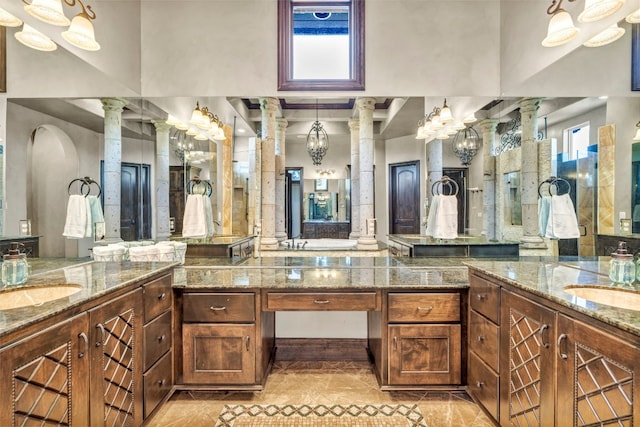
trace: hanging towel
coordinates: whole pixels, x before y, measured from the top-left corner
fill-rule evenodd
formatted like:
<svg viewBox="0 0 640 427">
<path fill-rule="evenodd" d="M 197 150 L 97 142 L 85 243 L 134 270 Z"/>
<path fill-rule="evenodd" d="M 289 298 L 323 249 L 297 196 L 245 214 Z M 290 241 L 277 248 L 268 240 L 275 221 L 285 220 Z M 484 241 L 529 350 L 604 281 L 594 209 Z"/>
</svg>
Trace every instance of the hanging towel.
<svg viewBox="0 0 640 427">
<path fill-rule="evenodd" d="M 575 210 L 569 194 L 555 195 L 551 196 L 549 215 L 545 236 L 550 238 L 561 239 L 571 239 L 580 237 L 580 233 L 577 222 Z"/>
<path fill-rule="evenodd" d="M 436 215 L 438 208 L 440 197 L 441 196 L 437 194 L 433 195 L 427 218 L 427 225 L 426 229 L 425 234 L 429 236 L 433 236 L 434 230 L 435 225 Z"/>
<path fill-rule="evenodd" d="M 202 195 L 188 194 L 183 219 L 183 225 L 182 236 L 188 238 L 205 238 L 207 233 L 206 216 Z"/>
<path fill-rule="evenodd" d="M 94 223 L 104 223 L 104 217 L 103 212 L 100 201 L 96 195 L 89 195 L 85 198 L 87 198 L 89 202 L 91 220 L 90 223 L 90 227 L 91 229 L 88 237 L 92 237 L 94 234 Z"/>
<path fill-rule="evenodd" d="M 214 229 L 213 216 L 210 197 L 206 195 L 202 195 L 204 209 L 205 213 L 206 227 L 206 233 L 207 237 L 214 235 Z"/>
<path fill-rule="evenodd" d="M 436 217 L 433 235 L 434 238 L 445 239 L 452 239 L 457 238 L 458 219 L 457 206 L 457 197 L 454 195 L 441 195 L 438 208 L 436 213 Z"/>
<path fill-rule="evenodd" d="M 546 233 L 547 225 L 549 218 L 549 213 L 551 201 L 551 196 L 543 196 L 538 199 L 538 216 L 539 228 L 538 226 L 540 236 L 544 237 Z"/>
<path fill-rule="evenodd" d="M 63 234 L 65 237 L 78 239 L 86 237 L 86 233 L 90 216 L 89 208 L 87 199 L 82 195 L 70 195 L 67 207 L 67 212 Z"/>
</svg>

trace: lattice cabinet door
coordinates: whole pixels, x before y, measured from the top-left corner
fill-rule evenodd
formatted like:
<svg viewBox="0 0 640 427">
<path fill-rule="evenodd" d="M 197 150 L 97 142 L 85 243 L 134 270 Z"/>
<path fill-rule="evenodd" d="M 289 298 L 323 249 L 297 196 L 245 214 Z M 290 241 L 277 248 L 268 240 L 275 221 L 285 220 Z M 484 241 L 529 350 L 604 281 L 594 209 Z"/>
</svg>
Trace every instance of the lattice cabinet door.
<svg viewBox="0 0 640 427">
<path fill-rule="evenodd" d="M 24 339 L 0 352 L 0 427 L 37 425 L 56 426 L 78 426 L 89 425 L 89 343 L 87 333 L 88 325 L 87 316 L 83 314 L 58 324 L 41 332 Z"/>
<path fill-rule="evenodd" d="M 629 426 L 640 425 L 640 352 L 637 340 L 622 340 L 604 331 L 561 315 L 558 318 L 558 377 L 557 381 L 558 393 L 557 400 L 558 426 Z"/>
<path fill-rule="evenodd" d="M 138 289 L 115 299 L 90 311 L 89 325 L 91 330 L 92 357 L 91 362 L 91 426 L 138 426 L 142 424 L 143 416 L 143 387 L 143 308 L 142 290 Z"/>
<path fill-rule="evenodd" d="M 554 408 L 555 404 L 554 391 L 554 379 L 555 321 L 556 313 L 541 305 L 503 289 L 501 296 L 501 310 L 500 413 L 501 425 L 550 427 L 554 425 Z"/>
</svg>

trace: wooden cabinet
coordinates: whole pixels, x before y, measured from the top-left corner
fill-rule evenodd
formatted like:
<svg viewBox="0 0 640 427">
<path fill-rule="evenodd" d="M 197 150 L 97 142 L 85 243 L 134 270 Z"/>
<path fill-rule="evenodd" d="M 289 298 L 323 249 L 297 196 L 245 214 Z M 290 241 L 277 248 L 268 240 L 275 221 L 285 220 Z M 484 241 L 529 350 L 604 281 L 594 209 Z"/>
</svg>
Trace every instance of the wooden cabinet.
<svg viewBox="0 0 640 427">
<path fill-rule="evenodd" d="M 89 425 L 89 375 L 91 346 L 87 335 L 88 325 L 88 318 L 86 314 L 82 314 L 65 321 L 34 335 L 24 339 L 0 351 L 0 365 L 2 369 L 0 376 L 0 400 L 3 408 L 0 412 L 0 426 L 27 425 Z"/>
<path fill-rule="evenodd" d="M 303 230 L 302 234 L 304 239 L 336 238 L 341 239 L 348 239 L 350 231 L 350 222 L 334 221 L 305 221 L 303 224 Z"/>
<path fill-rule="evenodd" d="M 640 351 L 637 338 L 621 339 L 599 329 L 563 315 L 558 315 L 557 362 L 557 426 L 595 425 L 600 426 L 633 426 L 640 424 Z"/>
<path fill-rule="evenodd" d="M 461 383 L 461 361 L 462 345 L 461 340 L 460 293 L 392 293 L 387 294 L 388 340 L 388 385 L 402 386 L 456 385 Z"/>
<path fill-rule="evenodd" d="M 144 397 L 143 401 L 144 415 L 145 420 L 155 410 L 157 406 L 169 393 L 173 387 L 172 340 L 173 331 L 172 324 L 172 277 L 170 273 L 144 285 L 143 290 L 144 320 L 143 332 L 144 338 L 144 357 L 143 368 L 144 372 L 143 393 Z"/>
<path fill-rule="evenodd" d="M 91 370 L 90 375 L 91 389 L 90 413 L 92 426 L 110 425 L 141 425 L 143 420 L 143 395 L 142 391 L 143 375 L 143 318 L 142 289 L 137 289 L 89 311 L 91 354 Z"/>
<path fill-rule="evenodd" d="M 468 361 L 468 393 L 477 400 L 495 420 L 499 420 L 500 360 L 500 286 L 479 275 L 470 274 L 469 303 L 469 320 L 468 343 L 469 354 Z"/>
</svg>

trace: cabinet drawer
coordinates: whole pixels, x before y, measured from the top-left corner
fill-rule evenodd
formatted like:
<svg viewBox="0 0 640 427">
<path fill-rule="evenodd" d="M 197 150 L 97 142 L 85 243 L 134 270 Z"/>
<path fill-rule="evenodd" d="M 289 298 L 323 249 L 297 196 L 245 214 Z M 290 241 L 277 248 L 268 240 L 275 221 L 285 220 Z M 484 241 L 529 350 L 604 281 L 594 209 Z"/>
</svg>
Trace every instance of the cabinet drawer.
<svg viewBox="0 0 640 427">
<path fill-rule="evenodd" d="M 481 314 L 493 321 L 496 324 L 500 324 L 500 287 L 478 276 L 472 274 L 470 277 L 470 284 L 469 299 L 471 308 Z"/>
<path fill-rule="evenodd" d="M 255 297 L 254 293 L 188 293 L 183 295 L 183 316 L 184 322 L 216 323 L 221 322 L 255 322 Z"/>
<path fill-rule="evenodd" d="M 146 370 L 171 348 L 172 343 L 171 326 L 171 312 L 168 311 L 163 314 L 144 326 L 144 341 L 145 349 L 144 370 Z"/>
<path fill-rule="evenodd" d="M 460 295 L 456 293 L 390 293 L 388 296 L 388 314 L 389 322 L 455 322 L 460 320 Z"/>
<path fill-rule="evenodd" d="M 172 376 L 172 353 L 168 351 L 156 365 L 144 374 L 144 415 L 145 419 L 150 415 L 171 389 L 173 381 Z"/>
<path fill-rule="evenodd" d="M 499 327 L 479 314 L 472 310 L 470 314 L 469 333 L 469 349 L 474 352 L 495 371 L 499 372 Z"/>
<path fill-rule="evenodd" d="M 265 310 L 272 311 L 284 310 L 289 311 L 296 311 L 300 310 L 311 311 L 374 311 L 377 307 L 377 300 L 375 292 L 340 293 L 330 292 L 298 293 L 278 292 L 268 292 L 266 295 L 266 306 Z"/>
<path fill-rule="evenodd" d="M 468 379 L 468 390 L 479 402 L 496 421 L 499 421 L 499 376 L 495 373 L 486 365 L 472 351 L 469 354 Z"/>
<path fill-rule="evenodd" d="M 144 286 L 144 293 L 145 323 L 156 317 L 161 313 L 171 308 L 171 298 L 172 294 L 171 281 L 171 275 L 166 275 Z"/>
</svg>

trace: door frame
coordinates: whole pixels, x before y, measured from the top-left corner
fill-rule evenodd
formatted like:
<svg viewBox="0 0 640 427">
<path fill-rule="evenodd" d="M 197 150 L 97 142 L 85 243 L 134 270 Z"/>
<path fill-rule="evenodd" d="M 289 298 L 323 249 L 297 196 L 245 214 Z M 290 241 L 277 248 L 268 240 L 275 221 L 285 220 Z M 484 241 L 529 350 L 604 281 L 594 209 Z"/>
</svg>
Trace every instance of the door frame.
<svg viewBox="0 0 640 427">
<path fill-rule="evenodd" d="M 299 213 L 300 211 L 300 234 L 302 234 L 304 217 L 303 201 L 304 195 L 304 167 L 285 167 L 285 219 L 287 238 L 291 238 L 291 232 L 293 223 L 292 218 L 292 202 L 291 198 L 292 190 L 292 183 L 289 171 L 299 170 L 300 172 L 300 206 Z"/>
<path fill-rule="evenodd" d="M 388 227 L 388 233 L 393 235 L 394 228 L 393 224 L 395 219 L 394 203 L 392 203 L 395 192 L 394 193 L 395 185 L 395 175 L 393 172 L 397 167 L 408 166 L 414 166 L 416 171 L 416 178 L 414 192 L 414 198 L 416 202 L 414 206 L 415 216 L 418 220 L 417 229 L 417 234 L 420 234 L 420 209 L 421 205 L 420 200 L 421 189 L 420 166 L 420 160 L 412 160 L 414 161 L 409 161 L 394 163 L 390 163 L 388 171 L 389 177 L 388 183 L 389 187 L 388 193 L 389 197 Z"/>
</svg>

